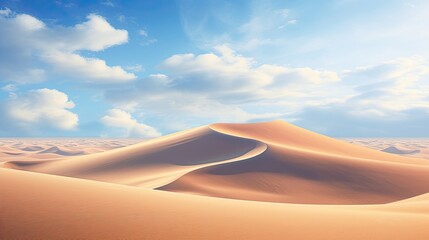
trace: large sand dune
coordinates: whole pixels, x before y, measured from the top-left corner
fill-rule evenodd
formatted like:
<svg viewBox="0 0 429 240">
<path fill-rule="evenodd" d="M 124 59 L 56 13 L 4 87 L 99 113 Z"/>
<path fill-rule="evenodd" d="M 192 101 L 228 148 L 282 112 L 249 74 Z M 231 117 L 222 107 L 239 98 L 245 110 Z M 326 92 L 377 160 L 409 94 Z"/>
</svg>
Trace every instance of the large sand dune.
<svg viewBox="0 0 429 240">
<path fill-rule="evenodd" d="M 421 159 L 401 157 L 353 145 L 317 134 L 280 121 L 251 124 L 215 124 L 198 128 L 123 148 L 107 152 L 55 161 L 9 162 L 4 165 L 12 168 L 102 181 L 172 191 L 219 197 L 263 201 L 296 203 L 349 204 L 385 203 L 403 199 L 429 192 L 429 161 Z"/>
<path fill-rule="evenodd" d="M 2 195 L 0 199 L 0 239 L 330 239 L 381 239 L 419 239 L 424 240 L 429 238 L 428 224 L 429 220 L 429 195 L 424 195 L 396 203 L 377 205 L 316 205 L 286 204 L 246 201 L 203 197 L 151 190 L 100 182 L 6 169 L 0 169 L 0 187 Z"/>
<path fill-rule="evenodd" d="M 399 156 L 354 145 L 317 134 L 281 121 L 252 124 L 215 124 L 201 127 L 109 151 L 79 156 L 69 156 L 57 160 L 5 161 L 0 172 L 0 191 L 4 197 L 0 198 L 0 233 L 7 239 L 21 238 L 52 239 L 58 238 L 95 239 L 286 239 L 429 239 L 429 160 Z"/>
</svg>

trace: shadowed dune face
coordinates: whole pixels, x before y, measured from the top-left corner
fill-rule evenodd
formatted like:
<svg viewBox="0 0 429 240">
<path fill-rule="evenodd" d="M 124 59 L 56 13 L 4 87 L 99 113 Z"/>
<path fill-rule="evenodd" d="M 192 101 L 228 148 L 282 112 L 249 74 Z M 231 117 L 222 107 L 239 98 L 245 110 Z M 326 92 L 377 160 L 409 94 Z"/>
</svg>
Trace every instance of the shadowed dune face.
<svg viewBox="0 0 429 240">
<path fill-rule="evenodd" d="M 191 131 L 187 131 L 146 142 L 126 148 L 118 149 L 113 151 L 51 162 L 41 161 L 25 162 L 13 161 L 5 164 L 11 168 L 28 170 L 59 175 L 76 177 L 146 187 L 153 187 L 176 178 L 185 173 L 199 167 L 230 160 L 242 156 L 258 147 L 260 143 L 254 140 L 241 138 L 223 134 L 214 131 L 207 127 L 202 127 Z"/>
<path fill-rule="evenodd" d="M 115 150 L 85 156 L 71 157 L 62 160 L 29 162 L 10 161 L 4 164 L 6 167 L 52 174 L 82 178 L 162 190 L 226 198 L 274 202 L 328 204 L 368 204 L 393 202 L 429 192 L 429 160 L 402 157 L 357 146 L 323 136 L 280 121 L 264 123 L 246 124 L 215 124 L 186 131 Z"/>
<path fill-rule="evenodd" d="M 425 167 L 373 161 L 334 155 L 324 155 L 275 146 L 270 146 L 268 150 L 254 158 L 243 161 L 227 163 L 207 167 L 188 173 L 174 182 L 159 188 L 163 190 L 239 199 L 278 202 L 324 204 L 366 204 L 391 202 L 415 196 L 429 191 L 429 181 L 428 177 L 429 169 Z"/>
<path fill-rule="evenodd" d="M 385 161 L 389 161 L 403 163 L 404 159 L 378 151 L 368 151 L 368 149 L 359 146 L 353 145 L 324 136 L 293 125 L 280 120 L 277 121 L 247 124 L 214 124 L 210 125 L 211 128 L 222 133 L 227 134 L 235 135 L 258 140 L 266 143 L 298 148 L 325 153 L 356 157 L 373 159 L 374 158 Z M 406 163 L 422 163 L 422 161 L 410 159 Z"/>
</svg>

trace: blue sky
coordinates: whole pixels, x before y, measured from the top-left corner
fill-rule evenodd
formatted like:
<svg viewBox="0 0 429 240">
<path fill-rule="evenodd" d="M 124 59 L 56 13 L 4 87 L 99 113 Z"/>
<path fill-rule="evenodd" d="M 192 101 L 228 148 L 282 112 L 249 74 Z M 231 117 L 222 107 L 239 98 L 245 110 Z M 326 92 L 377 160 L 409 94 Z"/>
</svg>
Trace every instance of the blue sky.
<svg viewBox="0 0 429 240">
<path fill-rule="evenodd" d="M 116 1 L 0 1 L 0 137 L 30 137 L 72 136 L 93 137 L 154 137 L 214 122 L 252 122 L 282 119 L 317 132 L 336 137 L 429 137 L 429 44 L 429 20 L 427 16 L 429 5 L 427 1 L 371 1 L 361 0 L 311 1 Z"/>
</svg>

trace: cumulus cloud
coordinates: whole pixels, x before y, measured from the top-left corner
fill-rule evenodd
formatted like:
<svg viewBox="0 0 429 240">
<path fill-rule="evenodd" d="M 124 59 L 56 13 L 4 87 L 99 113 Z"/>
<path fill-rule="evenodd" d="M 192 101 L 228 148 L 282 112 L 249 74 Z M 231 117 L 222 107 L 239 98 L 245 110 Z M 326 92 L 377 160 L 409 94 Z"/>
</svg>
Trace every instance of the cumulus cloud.
<svg viewBox="0 0 429 240">
<path fill-rule="evenodd" d="M 44 55 L 42 59 L 54 66 L 56 71 L 68 74 L 70 75 L 85 76 L 85 78 L 83 81 L 91 82 L 95 79 L 98 81 L 102 81 L 102 83 L 114 83 L 118 81 L 118 80 L 123 81 L 132 80 L 136 77 L 134 74 L 126 72 L 124 69 L 118 66 L 109 67 L 104 60 L 99 59 L 95 58 L 86 58 L 76 54 L 63 53 L 63 52 L 58 51 L 56 52 L 51 52 Z"/>
<path fill-rule="evenodd" d="M 121 135 L 124 137 L 145 137 L 149 138 L 153 137 L 157 137 L 161 135 L 156 129 L 147 125 L 143 123 L 139 123 L 137 120 L 132 117 L 130 113 L 120 109 L 109 109 L 106 115 L 101 118 L 101 121 L 106 127 L 118 129 L 123 133 Z"/>
<path fill-rule="evenodd" d="M 75 130 L 78 124 L 78 115 L 70 111 L 76 105 L 71 101 L 69 100 L 67 95 L 64 93 L 54 89 L 43 88 L 41 89 L 31 90 L 25 93 L 21 94 L 10 93 L 9 98 L 1 104 L 0 108 L 3 117 L 2 121 L 5 122 L 1 127 L 0 131 L 6 133 L 10 131 L 16 133 L 20 131 L 24 134 L 29 135 L 36 133 L 40 133 L 44 130 Z"/>
<path fill-rule="evenodd" d="M 429 132 L 426 125 L 429 118 L 429 63 L 420 58 L 401 58 L 375 65 L 361 67 L 351 70 L 344 71 L 342 75 L 342 86 L 348 89 L 350 96 L 330 104 L 325 104 L 317 106 L 307 106 L 298 113 L 296 123 L 310 129 L 335 136 L 349 137 L 347 136 L 374 137 L 380 136 L 389 137 L 408 137 L 413 136 L 418 137 L 427 136 Z"/>
<path fill-rule="evenodd" d="M 312 68 L 295 68 L 265 64 L 257 66 L 251 58 L 247 58 L 235 53 L 232 49 L 225 45 L 215 47 L 216 53 L 210 53 L 198 55 L 190 54 L 184 54 L 174 55 L 165 60 L 161 67 L 167 71 L 171 77 L 172 85 L 176 88 L 185 91 L 205 91 L 206 93 L 213 93 L 222 99 L 232 99 L 234 95 L 239 94 L 240 98 L 247 94 L 249 98 L 253 98 L 257 95 L 264 97 L 286 95 L 293 91 L 309 91 L 304 89 L 308 86 L 333 82 L 340 80 L 336 72 L 310 69 Z"/>
<path fill-rule="evenodd" d="M 2 53 L 0 57 L 0 80 L 18 82 L 36 82 L 44 80 L 47 71 L 52 69 L 57 73 L 66 75 L 70 77 L 97 83 L 106 83 L 130 81 L 136 78 L 133 73 L 129 73 L 119 66 L 108 66 L 104 60 L 95 58 L 88 58 L 80 55 L 79 51 L 86 50 L 94 52 L 104 50 L 115 45 L 125 44 L 128 40 L 128 34 L 127 30 L 116 29 L 109 24 L 105 18 L 95 14 L 87 15 L 87 21 L 72 26 L 48 25 L 33 16 L 26 14 L 15 14 L 3 9 L 4 13 L 0 14 L 0 49 Z"/>
<path fill-rule="evenodd" d="M 5 9 L 0 9 L 0 15 L 7 16 L 13 13 L 12 12 L 9 8 L 3 8 Z"/>
<path fill-rule="evenodd" d="M 119 108 L 137 112 L 144 110 L 150 120 L 157 123 L 157 127 L 165 131 L 172 131 L 213 122 L 248 122 L 263 119 L 283 118 L 324 133 L 340 133 L 333 128 L 343 126 L 342 131 L 357 135 L 358 131 L 367 133 L 371 132 L 392 136 L 402 134 L 393 126 L 416 124 L 422 128 L 421 120 L 429 110 L 429 80 L 429 65 L 425 60 L 418 58 L 402 58 L 370 66 L 359 67 L 338 73 L 331 71 L 301 67 L 294 67 L 265 64 L 258 64 L 253 59 L 242 56 L 226 46 L 218 46 L 214 52 L 197 55 L 191 53 L 174 55 L 168 58 L 161 64 L 162 74 L 154 74 L 140 80 L 135 85 L 105 91 L 105 98 Z M 392 121 L 388 128 L 381 128 L 383 121 Z M 336 124 L 329 123 L 333 118 L 344 122 Z M 346 131 L 346 125 L 354 130 Z M 320 123 L 313 122 L 320 118 Z M 353 124 L 347 125 L 345 120 Z M 320 126 L 316 130 L 314 126 Z M 391 131 L 390 135 L 385 132 Z"/>
<path fill-rule="evenodd" d="M 305 68 L 296 68 L 272 65 L 259 65 L 253 60 L 240 55 L 226 46 L 217 46 L 215 52 L 197 55 L 191 53 L 174 55 L 168 58 L 161 64 L 162 74 L 153 74 L 140 80 L 133 85 L 121 88 L 111 89 L 105 92 L 105 98 L 118 108 L 139 112 L 143 111 L 165 131 L 172 131 L 203 124 L 215 122 L 245 122 L 260 119 L 274 118 L 284 114 L 288 98 L 298 99 L 303 104 L 309 101 L 317 101 L 323 96 L 331 94 L 319 89 L 323 86 L 337 82 L 339 78 L 335 72 Z M 301 107 L 295 103 L 288 103 L 295 109 Z M 311 95 L 307 94 L 313 89 L 318 89 L 318 91 L 314 90 Z M 263 104 L 275 106 L 266 108 Z"/>
<path fill-rule="evenodd" d="M 429 104 L 427 100 L 427 94 L 429 91 L 429 63 L 420 58 L 400 58 L 394 60 L 371 66 L 362 67 L 349 71 L 345 71 L 343 78 L 344 83 L 354 90 L 354 96 L 348 99 L 348 103 L 365 108 L 372 108 L 376 109 L 380 112 L 389 112 L 400 111 L 415 108 L 429 108 Z"/>
</svg>

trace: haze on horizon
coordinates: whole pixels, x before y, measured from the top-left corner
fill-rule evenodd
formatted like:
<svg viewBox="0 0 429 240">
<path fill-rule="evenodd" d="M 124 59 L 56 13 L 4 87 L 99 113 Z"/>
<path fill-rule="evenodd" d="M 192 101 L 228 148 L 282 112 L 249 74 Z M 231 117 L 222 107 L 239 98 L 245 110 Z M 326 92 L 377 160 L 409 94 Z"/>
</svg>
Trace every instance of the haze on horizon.
<svg viewBox="0 0 429 240">
<path fill-rule="evenodd" d="M 214 122 L 251 122 L 281 119 L 311 130 L 334 137 L 429 137 L 428 121 L 429 117 L 429 20 L 427 16 L 429 1 L 393 1 L 345 0 L 312 2 L 292 1 L 142 1 L 11 1 L 0 1 L 0 137 L 52 137 L 59 136 L 100 137 L 153 137 Z"/>
</svg>

